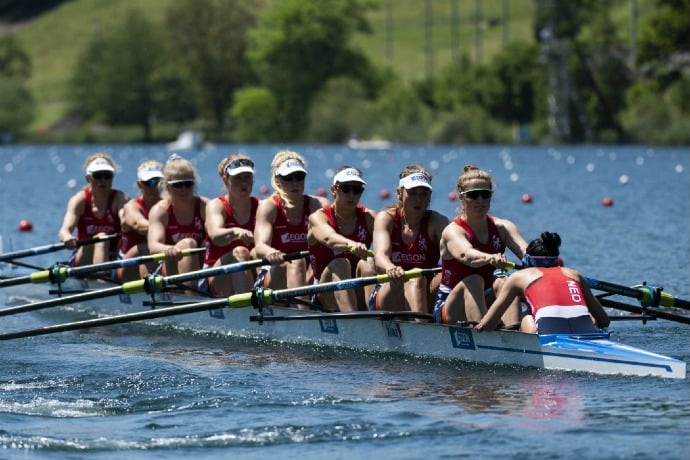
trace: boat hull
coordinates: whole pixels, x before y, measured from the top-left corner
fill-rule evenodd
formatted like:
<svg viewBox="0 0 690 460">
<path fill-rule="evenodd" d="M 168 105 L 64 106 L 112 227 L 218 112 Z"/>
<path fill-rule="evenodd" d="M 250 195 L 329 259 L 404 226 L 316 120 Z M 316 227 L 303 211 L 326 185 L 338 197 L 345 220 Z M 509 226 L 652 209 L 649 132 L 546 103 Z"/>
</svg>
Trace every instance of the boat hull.
<svg viewBox="0 0 690 460">
<path fill-rule="evenodd" d="M 436 358 L 445 360 L 532 367 L 557 370 L 589 372 L 597 374 L 651 376 L 686 379 L 686 362 L 608 340 L 608 333 L 571 335 L 540 335 L 509 331 L 478 332 L 470 327 L 451 326 L 416 322 L 386 317 L 336 317 L 295 309 L 271 306 L 260 311 L 252 307 L 238 308 L 221 308 L 148 320 L 147 322 L 238 337 L 249 337 L 308 344 Z M 207 299 L 163 292 L 156 294 L 155 302 L 146 294 L 127 294 L 90 301 L 68 307 L 71 311 L 106 316 L 125 314 L 156 308 L 202 301 Z M 28 302 L 47 297 L 47 286 L 32 285 L 23 289 L 10 288 L 8 294 L 14 294 L 18 300 Z M 80 280 L 69 280 L 64 288 L 80 291 L 108 285 Z"/>
</svg>

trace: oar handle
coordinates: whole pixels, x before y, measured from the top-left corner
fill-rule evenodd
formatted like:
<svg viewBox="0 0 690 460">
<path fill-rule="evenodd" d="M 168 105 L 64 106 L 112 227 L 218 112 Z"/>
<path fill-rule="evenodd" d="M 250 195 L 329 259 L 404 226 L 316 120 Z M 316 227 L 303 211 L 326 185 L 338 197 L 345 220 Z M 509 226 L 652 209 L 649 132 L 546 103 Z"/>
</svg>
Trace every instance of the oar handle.
<svg viewBox="0 0 690 460">
<path fill-rule="evenodd" d="M 58 251 L 66 248 L 66 244 L 63 242 L 60 243 L 50 244 L 8 253 L 0 254 L 0 262 L 20 258 L 52 252 Z M 119 238 L 120 234 L 112 234 L 80 240 L 77 241 L 77 247 L 96 243 L 116 238 Z"/>
</svg>

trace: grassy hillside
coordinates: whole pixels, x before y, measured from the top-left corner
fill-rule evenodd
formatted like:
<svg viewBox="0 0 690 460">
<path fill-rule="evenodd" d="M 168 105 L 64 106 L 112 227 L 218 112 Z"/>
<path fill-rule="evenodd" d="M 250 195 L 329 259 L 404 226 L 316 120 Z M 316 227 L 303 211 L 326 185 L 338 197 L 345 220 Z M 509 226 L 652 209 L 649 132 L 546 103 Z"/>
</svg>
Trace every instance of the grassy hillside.
<svg viewBox="0 0 690 460">
<path fill-rule="evenodd" d="M 355 44 L 367 52 L 375 62 L 391 66 L 408 81 L 436 74 L 456 56 L 466 54 L 485 63 L 509 41 L 533 41 L 532 18 L 535 6 L 535 0 L 380 0 L 381 7 L 369 15 L 373 34 L 356 37 Z M 135 8 L 155 22 L 162 22 L 167 7 L 179 0 L 71 0 L 24 25 L 15 32 L 22 45 L 30 55 L 34 66 L 30 87 L 39 104 L 38 117 L 33 126 L 37 130 L 46 129 L 61 118 L 67 109 L 66 96 L 69 78 L 78 56 L 89 39 L 95 32 L 120 22 L 131 8 Z M 614 18 L 623 38 L 630 37 L 630 0 L 611 0 L 615 5 Z M 652 8 L 653 0 L 635 0 L 641 17 Z M 427 2 L 432 7 L 429 15 L 425 9 Z"/>
</svg>

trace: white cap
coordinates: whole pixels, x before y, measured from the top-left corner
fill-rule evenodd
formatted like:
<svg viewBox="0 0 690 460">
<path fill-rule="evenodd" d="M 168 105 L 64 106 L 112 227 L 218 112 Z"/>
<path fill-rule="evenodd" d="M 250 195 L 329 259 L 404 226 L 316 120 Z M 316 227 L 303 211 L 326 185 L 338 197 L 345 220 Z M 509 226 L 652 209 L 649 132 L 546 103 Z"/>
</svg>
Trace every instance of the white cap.
<svg viewBox="0 0 690 460">
<path fill-rule="evenodd" d="M 89 175 L 95 172 L 106 171 L 115 173 L 115 169 L 105 158 L 99 157 L 89 163 L 86 170 L 86 174 Z"/>
<path fill-rule="evenodd" d="M 235 176 L 244 173 L 249 173 L 254 174 L 254 163 L 250 159 L 244 158 L 239 158 L 234 160 L 227 165 L 225 169 L 225 174 L 229 176 Z"/>
<path fill-rule="evenodd" d="M 164 174 L 162 169 L 159 165 L 155 164 L 150 164 L 138 170 L 137 177 L 139 181 L 145 181 L 149 180 L 153 178 L 163 178 Z"/>
<path fill-rule="evenodd" d="M 333 184 L 345 182 L 359 182 L 365 185 L 367 183 L 362 179 L 361 174 L 357 169 L 353 168 L 347 168 L 342 170 L 335 175 L 333 179 Z"/>
<path fill-rule="evenodd" d="M 425 187 L 432 190 L 431 182 L 428 176 L 420 172 L 416 172 L 411 174 L 400 179 L 398 186 L 409 190 L 410 189 L 418 187 Z"/>
<path fill-rule="evenodd" d="M 284 177 L 296 172 L 303 172 L 306 174 L 307 172 L 304 166 L 303 162 L 296 158 L 292 158 L 285 161 L 276 169 L 275 175 Z"/>
</svg>

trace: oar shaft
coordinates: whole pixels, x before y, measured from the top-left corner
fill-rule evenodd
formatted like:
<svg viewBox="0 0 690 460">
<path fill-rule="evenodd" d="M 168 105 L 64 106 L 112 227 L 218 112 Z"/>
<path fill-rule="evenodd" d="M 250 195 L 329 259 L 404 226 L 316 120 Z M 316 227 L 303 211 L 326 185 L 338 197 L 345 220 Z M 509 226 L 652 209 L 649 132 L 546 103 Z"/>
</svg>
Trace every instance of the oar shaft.
<svg viewBox="0 0 690 460">
<path fill-rule="evenodd" d="M 78 330 L 90 328 L 131 322 L 197 312 L 223 307 L 227 303 L 227 299 L 217 299 L 217 300 L 157 309 L 138 312 L 102 318 L 97 318 L 75 322 L 48 326 L 40 328 L 33 329 L 9 333 L 0 334 L 0 340 L 7 340 Z"/>
<path fill-rule="evenodd" d="M 654 308 L 648 307 L 647 308 L 615 301 L 604 298 L 599 298 L 600 302 L 603 306 L 633 313 L 650 315 L 667 320 L 686 324 L 690 324 L 690 317 L 674 314 Z"/>
<path fill-rule="evenodd" d="M 0 254 L 0 262 L 14 259 L 43 254 L 60 250 L 67 248 L 64 242 L 62 243 L 58 243 L 39 246 L 32 248 L 16 251 L 8 253 Z M 77 247 L 96 243 L 116 238 L 119 238 L 119 234 L 112 234 L 99 237 L 90 238 L 77 241 Z"/>
<path fill-rule="evenodd" d="M 644 306 L 659 306 L 674 307 L 686 309 L 690 309 L 690 301 L 675 298 L 673 295 L 662 291 L 652 286 L 643 286 L 638 288 L 625 286 L 598 280 L 591 278 L 585 278 L 591 288 L 637 299 Z M 655 303 L 655 296 L 658 296 L 658 303 Z"/>
</svg>

